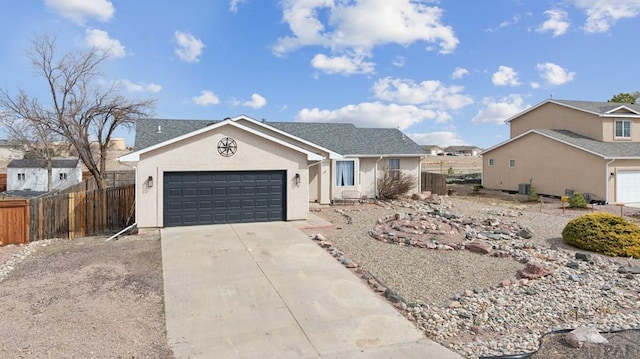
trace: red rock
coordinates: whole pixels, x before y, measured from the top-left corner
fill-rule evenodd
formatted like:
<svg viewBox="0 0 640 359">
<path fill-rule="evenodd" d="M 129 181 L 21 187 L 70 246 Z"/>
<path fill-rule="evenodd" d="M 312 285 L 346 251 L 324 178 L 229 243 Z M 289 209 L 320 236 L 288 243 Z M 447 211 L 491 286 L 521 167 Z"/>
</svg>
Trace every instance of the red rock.
<svg viewBox="0 0 640 359">
<path fill-rule="evenodd" d="M 548 275 L 552 273 L 552 269 L 549 268 L 540 263 L 527 263 L 525 269 L 519 271 L 520 277 L 528 279 L 537 279 Z"/>
<path fill-rule="evenodd" d="M 491 253 L 492 249 L 492 247 L 488 242 L 481 240 L 474 240 L 470 242 L 465 244 L 465 248 L 470 251 L 483 254 L 487 254 Z"/>
<path fill-rule="evenodd" d="M 505 288 L 510 286 L 511 285 L 511 281 L 509 279 L 505 279 L 500 282 L 500 286 L 505 287 Z"/>
<path fill-rule="evenodd" d="M 320 241 L 326 241 L 326 238 L 321 234 L 316 234 L 313 238 L 313 240 Z"/>
</svg>

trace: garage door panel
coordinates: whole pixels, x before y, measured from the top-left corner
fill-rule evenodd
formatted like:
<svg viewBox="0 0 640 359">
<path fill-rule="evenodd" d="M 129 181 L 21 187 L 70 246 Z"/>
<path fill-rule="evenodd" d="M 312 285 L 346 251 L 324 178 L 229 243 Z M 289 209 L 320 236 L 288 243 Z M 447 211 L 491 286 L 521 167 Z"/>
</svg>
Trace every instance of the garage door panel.
<svg viewBox="0 0 640 359">
<path fill-rule="evenodd" d="M 616 201 L 620 203 L 640 203 L 640 170 L 619 170 L 616 174 Z"/>
<path fill-rule="evenodd" d="M 174 226 L 208 224 L 265 221 L 276 221 L 285 220 L 286 207 L 285 176 L 285 171 L 222 172 L 165 172 L 164 177 L 164 226 Z"/>
</svg>

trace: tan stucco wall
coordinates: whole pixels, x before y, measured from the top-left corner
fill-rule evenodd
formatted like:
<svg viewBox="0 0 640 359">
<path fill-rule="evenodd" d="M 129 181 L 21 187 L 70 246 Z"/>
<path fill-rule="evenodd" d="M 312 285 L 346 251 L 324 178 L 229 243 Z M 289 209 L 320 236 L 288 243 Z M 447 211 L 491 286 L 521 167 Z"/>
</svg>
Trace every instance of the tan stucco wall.
<svg viewBox="0 0 640 359">
<path fill-rule="evenodd" d="M 141 155 L 137 170 L 136 192 L 137 198 L 137 220 L 139 228 L 163 227 L 163 171 L 226 171 L 249 170 L 285 170 L 287 182 L 287 220 L 299 220 L 307 218 L 309 193 L 308 188 L 309 181 L 306 155 L 281 145 L 232 126 L 224 126 Z M 231 157 L 221 157 L 217 151 L 217 142 L 224 137 L 232 137 L 237 143 L 237 153 Z M 154 187 L 148 188 L 145 180 L 151 175 L 154 179 Z M 293 179 L 296 173 L 300 174 L 301 179 L 299 187 L 295 185 Z"/>
<path fill-rule="evenodd" d="M 532 129 L 565 129 L 601 141 L 606 141 L 603 137 L 604 127 L 603 119 L 595 115 L 552 103 L 547 103 L 510 121 L 510 137 L 513 138 Z"/>
<path fill-rule="evenodd" d="M 532 184 L 539 194 L 543 194 L 561 196 L 565 194 L 565 189 L 592 194 L 592 198 L 605 200 L 606 182 L 606 161 L 602 158 L 534 133 L 533 133 L 483 154 L 483 184 L 486 188 L 517 191 L 519 184 L 528 182 L 533 178 Z M 509 159 L 516 160 L 515 168 L 509 168 Z M 490 159 L 494 160 L 494 166 L 487 165 Z"/>
</svg>

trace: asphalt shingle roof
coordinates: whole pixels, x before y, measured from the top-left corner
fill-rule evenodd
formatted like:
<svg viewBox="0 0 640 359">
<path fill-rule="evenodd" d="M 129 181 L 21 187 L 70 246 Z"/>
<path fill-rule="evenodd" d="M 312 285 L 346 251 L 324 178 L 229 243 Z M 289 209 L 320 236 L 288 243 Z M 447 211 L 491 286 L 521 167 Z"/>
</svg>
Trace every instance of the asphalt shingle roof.
<svg viewBox="0 0 640 359">
<path fill-rule="evenodd" d="M 265 122 L 265 124 L 343 155 L 379 155 L 394 154 L 398 155 L 409 154 L 424 155 L 425 151 L 407 136 L 397 129 L 381 128 L 358 128 L 352 124 L 334 123 L 273 122 Z M 136 138 L 134 150 L 139 150 L 176 137 L 202 128 L 217 121 L 193 120 L 177 120 L 143 119 L 136 122 Z"/>
<path fill-rule="evenodd" d="M 42 159 L 33 160 L 17 159 L 13 159 L 7 166 L 7 168 L 46 168 L 46 160 Z M 51 163 L 52 168 L 74 168 L 77 166 L 79 159 L 53 159 Z"/>
<path fill-rule="evenodd" d="M 601 155 L 606 158 L 640 158 L 640 142 L 606 142 L 598 141 L 588 137 L 567 130 L 549 129 L 536 129 L 535 131 L 546 135 L 553 138 L 579 147 L 584 149 Z"/>
<path fill-rule="evenodd" d="M 573 107 L 600 114 L 605 114 L 610 111 L 621 106 L 625 106 L 638 112 L 640 112 L 640 104 L 631 104 L 608 102 L 579 101 L 571 100 L 553 100 L 553 102 L 561 103 L 562 104 Z"/>
</svg>

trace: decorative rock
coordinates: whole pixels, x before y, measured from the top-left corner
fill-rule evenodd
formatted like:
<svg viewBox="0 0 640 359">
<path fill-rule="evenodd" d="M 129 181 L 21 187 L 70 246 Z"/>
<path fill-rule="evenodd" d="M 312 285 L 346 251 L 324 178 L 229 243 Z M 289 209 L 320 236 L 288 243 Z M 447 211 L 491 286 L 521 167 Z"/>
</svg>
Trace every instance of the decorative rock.
<svg viewBox="0 0 640 359">
<path fill-rule="evenodd" d="M 320 241 L 326 241 L 326 237 L 325 237 L 321 234 L 315 234 L 315 237 L 314 235 L 313 240 Z"/>
<path fill-rule="evenodd" d="M 518 230 L 517 235 L 525 239 L 529 239 L 533 237 L 534 234 L 532 229 L 528 227 L 524 227 L 519 231 Z"/>
<path fill-rule="evenodd" d="M 577 252 L 575 254 L 575 259 L 587 262 L 590 262 L 591 260 L 591 254 L 587 253 L 583 253 Z"/>
<path fill-rule="evenodd" d="M 405 311 L 407 309 L 407 305 L 403 302 L 402 301 L 394 304 L 394 306 L 398 309 L 402 311 Z"/>
<path fill-rule="evenodd" d="M 622 266 L 618 268 L 617 272 L 620 273 L 624 274 L 628 273 L 633 274 L 640 274 L 640 266 Z"/>
<path fill-rule="evenodd" d="M 470 251 L 483 254 L 487 254 L 491 253 L 492 249 L 491 245 L 485 241 L 479 240 L 474 240 L 470 242 L 465 244 L 465 248 Z"/>
<path fill-rule="evenodd" d="M 565 265 L 569 268 L 575 269 L 579 269 L 579 264 L 576 262 L 570 261 Z"/>
<path fill-rule="evenodd" d="M 540 263 L 527 263 L 525 269 L 519 271 L 520 277 L 530 279 L 535 279 L 543 277 L 548 275 L 552 273 L 552 270 Z"/>
<path fill-rule="evenodd" d="M 320 241 L 319 243 L 320 247 L 324 248 L 328 248 L 333 247 L 333 244 L 331 242 L 324 240 L 326 241 Z"/>
<path fill-rule="evenodd" d="M 449 305 L 448 307 L 452 309 L 454 309 L 462 307 L 462 304 L 460 302 L 456 301 L 452 301 Z"/>
<path fill-rule="evenodd" d="M 399 295 L 390 289 L 387 288 L 384 293 L 385 298 L 391 302 L 393 303 L 404 302 L 404 299 Z"/>
<path fill-rule="evenodd" d="M 470 290 L 465 290 L 464 295 L 468 297 L 470 297 L 474 295 L 474 292 Z"/>
<path fill-rule="evenodd" d="M 564 338 L 569 345 L 574 348 L 581 348 L 585 344 L 603 344 L 608 343 L 608 340 L 601 335 L 598 330 L 592 327 L 580 327 L 566 334 Z"/>
<path fill-rule="evenodd" d="M 511 281 L 509 279 L 505 279 L 501 281 L 500 284 L 501 287 L 505 287 L 505 288 L 510 286 L 511 285 Z"/>
</svg>

